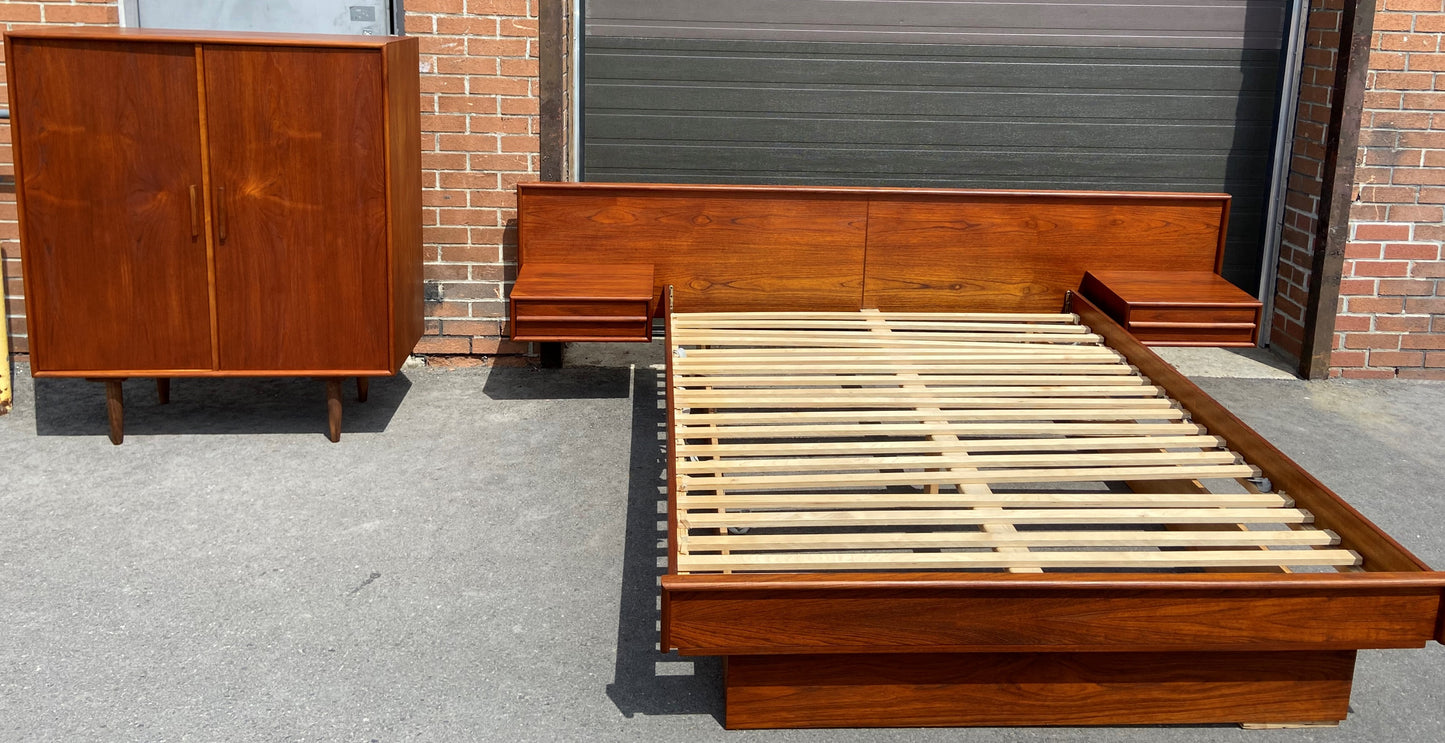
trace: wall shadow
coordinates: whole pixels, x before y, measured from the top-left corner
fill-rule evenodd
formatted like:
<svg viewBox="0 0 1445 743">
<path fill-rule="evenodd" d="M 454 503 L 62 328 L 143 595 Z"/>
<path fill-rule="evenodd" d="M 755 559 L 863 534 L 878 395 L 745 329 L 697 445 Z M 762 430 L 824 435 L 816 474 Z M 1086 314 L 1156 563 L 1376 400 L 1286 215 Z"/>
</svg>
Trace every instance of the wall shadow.
<svg viewBox="0 0 1445 743">
<path fill-rule="evenodd" d="M 310 378 L 173 378 L 170 390 L 170 404 L 159 405 L 153 379 L 135 378 L 123 382 L 125 435 L 238 434 L 327 434 L 327 411 L 323 381 Z M 36 434 L 42 436 L 103 436 L 109 433 L 104 384 L 76 378 L 38 378 L 34 380 Z M 343 383 L 342 434 L 384 432 L 412 385 L 404 371 L 394 377 L 371 377 L 368 402 L 357 402 L 354 378 Z"/>
<path fill-rule="evenodd" d="M 674 653 L 659 653 L 660 598 L 659 579 L 666 571 L 666 419 L 662 389 L 664 373 L 638 366 L 633 376 L 633 409 L 629 485 L 614 679 L 605 690 L 622 715 L 711 714 L 721 725 L 724 713 L 722 660 L 714 657 L 683 658 Z"/>
<path fill-rule="evenodd" d="M 488 398 L 496 400 L 605 399 L 626 399 L 631 391 L 631 372 L 628 368 L 590 367 L 575 367 L 556 369 L 547 369 L 531 366 L 495 367 L 490 370 L 482 389 Z"/>
</svg>

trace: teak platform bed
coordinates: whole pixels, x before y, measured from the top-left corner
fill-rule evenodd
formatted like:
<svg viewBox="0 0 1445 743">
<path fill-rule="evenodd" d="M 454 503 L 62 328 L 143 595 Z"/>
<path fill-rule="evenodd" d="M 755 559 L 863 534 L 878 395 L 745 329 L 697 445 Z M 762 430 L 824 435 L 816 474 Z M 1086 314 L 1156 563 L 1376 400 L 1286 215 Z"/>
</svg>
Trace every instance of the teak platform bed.
<svg viewBox="0 0 1445 743">
<path fill-rule="evenodd" d="M 532 183 L 519 188 L 521 275 L 533 264 L 650 264 L 667 330 L 668 573 L 662 580 L 662 649 L 726 657 L 726 725 L 731 728 L 779 727 L 1333 722 L 1345 718 L 1357 649 L 1415 647 L 1442 640 L 1444 580 L 1074 291 L 1086 270 L 1218 271 L 1228 200 L 1222 195 L 1062 193 Z"/>
</svg>

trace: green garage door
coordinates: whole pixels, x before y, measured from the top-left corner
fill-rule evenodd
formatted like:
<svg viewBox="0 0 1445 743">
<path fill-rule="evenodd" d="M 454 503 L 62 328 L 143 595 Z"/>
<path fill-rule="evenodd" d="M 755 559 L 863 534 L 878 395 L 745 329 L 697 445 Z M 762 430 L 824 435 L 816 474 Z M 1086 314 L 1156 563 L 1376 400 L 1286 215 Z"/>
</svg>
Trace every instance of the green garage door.
<svg viewBox="0 0 1445 743">
<path fill-rule="evenodd" d="M 1271 169 L 1286 7 L 1285 0 L 1165 0 L 1102 2 L 1015 0 L 585 0 L 583 174 L 589 181 L 618 181 L 1193 191 L 1225 191 L 1233 196 L 1225 275 L 1251 292 L 1257 288 Z"/>
</svg>

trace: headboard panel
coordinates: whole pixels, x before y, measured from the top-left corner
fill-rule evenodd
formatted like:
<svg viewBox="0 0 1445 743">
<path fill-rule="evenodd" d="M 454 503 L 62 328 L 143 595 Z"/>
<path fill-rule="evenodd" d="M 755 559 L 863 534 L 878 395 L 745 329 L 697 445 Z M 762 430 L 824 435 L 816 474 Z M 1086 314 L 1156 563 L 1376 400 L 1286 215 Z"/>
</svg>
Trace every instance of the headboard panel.
<svg viewBox="0 0 1445 743">
<path fill-rule="evenodd" d="M 945 194 L 880 193 L 870 201 L 864 306 L 886 310 L 1057 311 L 1066 291 L 1077 288 L 1085 270 L 1219 271 L 1229 198 L 1223 195 L 1024 193 L 974 191 Z"/>
<path fill-rule="evenodd" d="M 535 183 L 518 185 L 519 255 L 521 263 L 653 263 L 657 290 L 674 285 L 676 308 L 688 311 L 791 310 L 966 310 L 1057 311 L 1066 291 L 1077 288 L 1085 269 L 1219 270 L 1229 201 L 1224 194 L 1179 194 L 578 183 Z"/>
</svg>

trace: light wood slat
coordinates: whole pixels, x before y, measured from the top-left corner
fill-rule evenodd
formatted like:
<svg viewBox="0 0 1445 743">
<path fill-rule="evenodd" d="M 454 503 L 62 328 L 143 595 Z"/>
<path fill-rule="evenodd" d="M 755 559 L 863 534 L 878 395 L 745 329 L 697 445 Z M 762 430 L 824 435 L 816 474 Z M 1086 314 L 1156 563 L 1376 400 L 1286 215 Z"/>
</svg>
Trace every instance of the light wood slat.
<svg viewBox="0 0 1445 743">
<path fill-rule="evenodd" d="M 1151 450 L 1177 448 L 1213 449 L 1225 446 L 1223 439 L 1215 436 L 1161 436 L 1155 437 L 1013 439 L 917 440 L 855 441 L 790 443 L 690 444 L 680 440 L 675 449 L 680 456 L 782 456 L 792 454 L 859 454 L 881 452 L 927 453 L 956 451 L 979 452 L 1010 451 L 1024 452 L 1037 451 L 1123 450 Z"/>
<path fill-rule="evenodd" d="M 1248 477 L 1258 474 L 1188 416 L 1071 315 L 1043 315 L 1015 321 L 995 315 L 864 313 L 715 313 L 672 316 L 675 460 L 681 572 L 942 568 L 1035 571 L 1052 568 L 1229 568 L 1354 565 L 1359 559 L 1347 550 L 1287 548 L 1336 545 L 1334 535 L 1307 527 L 1311 518 L 1282 495 L 1248 488 L 1243 494 L 1071 492 L 993 493 L 991 483 L 1145 482 Z M 727 527 L 846 530 L 831 533 L 729 535 Z M 1152 527 L 1141 531 L 1014 529 L 1024 524 L 1071 526 L 1122 525 Z M 908 533 L 847 530 L 961 526 L 979 530 Z M 923 487 L 927 492 L 864 493 L 855 489 L 896 485 Z M 898 549 L 983 548 L 987 552 L 899 553 Z M 1240 524 L 1271 524 L 1290 528 L 1250 531 Z M 1052 328 L 1027 324 L 1043 316 Z M 1073 551 L 1027 551 L 1065 546 Z M 1158 547 L 1196 548 L 1159 553 Z M 680 348 L 690 343 L 726 347 Z"/>
<path fill-rule="evenodd" d="M 942 332 L 901 333 L 886 337 L 867 332 L 841 331 L 830 332 L 786 331 L 751 333 L 744 331 L 674 331 L 674 341 L 681 345 L 734 346 L 757 347 L 779 346 L 791 348 L 803 347 L 856 348 L 883 347 L 887 348 L 946 345 L 952 347 L 1016 347 L 1021 350 L 1056 344 L 1078 344 L 1087 346 L 1097 344 L 1100 339 L 1096 334 L 1082 334 Z"/>
<path fill-rule="evenodd" d="M 918 526 L 1008 524 L 1016 526 L 1027 524 L 1132 524 L 1141 525 L 1186 524 L 1309 524 L 1313 519 L 1308 512 L 1292 508 L 1158 508 L 1002 509 L 995 514 L 974 509 L 950 510 L 901 510 L 895 509 L 840 511 L 778 511 L 714 513 L 679 513 L 679 522 L 691 528 L 730 526 L 752 528 L 897 526 Z"/>
<path fill-rule="evenodd" d="M 853 493 L 774 493 L 750 495 L 685 495 L 678 500 L 680 509 L 788 509 L 793 510 L 874 507 L 880 508 L 1003 507 L 1051 506 L 1068 507 L 1246 507 L 1250 508 L 1289 507 L 1293 505 L 1288 497 L 1272 493 L 1214 494 L 1177 494 L 1118 492 L 1107 491 L 1072 493 L 1024 493 L 1007 491 L 1002 493 Z"/>
<path fill-rule="evenodd" d="M 873 473 L 861 472 L 839 474 L 819 473 L 804 475 L 741 475 L 707 478 L 679 475 L 680 487 L 687 489 L 708 490 L 719 488 L 734 490 L 771 490 L 783 488 L 825 488 L 931 484 L 950 485 L 958 483 L 1083 482 L 1193 478 L 1201 479 L 1247 477 L 1258 476 L 1258 469 L 1248 465 L 1174 465 L 1158 467 L 1120 467 L 996 470 L 976 473 L 944 472 Z"/>
<path fill-rule="evenodd" d="M 990 485 L 979 483 L 960 483 L 953 486 L 959 493 L 972 496 L 985 496 L 994 494 Z M 1011 533 L 1017 530 L 1012 524 L 1000 523 L 988 523 L 981 527 L 984 532 L 991 534 Z M 992 550 L 999 553 L 1024 552 L 1030 551 L 1028 547 L 993 546 Z M 933 434 L 930 438 L 935 441 L 958 443 L 959 437 L 954 434 Z M 1037 568 L 1008 567 L 1007 571 L 1015 573 L 1028 572 L 1043 572 Z M 879 319 L 876 311 L 865 314 L 870 322 L 876 326 L 887 322 Z M 921 375 L 911 371 L 897 374 L 900 379 L 919 379 Z M 937 484 L 930 484 L 926 489 L 928 493 L 935 494 L 940 493 L 943 489 Z M 939 408 L 933 405 L 918 407 L 921 412 L 942 412 Z M 885 327 L 874 327 L 875 332 L 892 333 Z M 998 509 L 982 508 L 979 512 L 994 512 Z M 928 423 L 939 423 L 944 421 L 931 419 Z M 720 494 L 724 491 L 714 491 Z M 962 456 L 967 457 L 966 451 Z"/>
<path fill-rule="evenodd" d="M 979 364 L 974 360 L 1018 362 L 1071 361 L 1087 360 L 1098 363 L 1102 360 L 1122 363 L 1123 357 L 1107 346 L 1062 346 L 1042 345 L 1037 347 L 1004 343 L 982 344 L 953 343 L 940 347 L 915 346 L 911 347 L 847 348 L 818 347 L 814 348 L 688 348 L 678 359 L 717 361 L 726 360 L 786 360 L 799 362 L 848 361 L 932 361 L 942 359 Z"/>
<path fill-rule="evenodd" d="M 1171 423 L 913 423 L 891 424 L 861 423 L 775 425 L 706 425 L 694 426 L 678 425 L 676 429 L 680 441 L 697 437 L 712 437 L 722 439 L 749 438 L 810 438 L 884 436 L 922 436 L 937 433 L 977 436 L 1049 435 L 1082 437 L 1077 444 L 1086 448 L 1092 437 L 1125 435 L 1134 438 L 1199 434 L 1207 433 L 1201 425 L 1185 422 Z"/>
<path fill-rule="evenodd" d="M 1349 550 L 1222 550 L 1203 552 L 1170 551 L 1038 552 L 1000 554 L 983 552 L 909 553 L 904 554 L 847 552 L 829 553 L 737 554 L 719 557 L 691 555 L 679 557 L 680 569 L 690 572 L 719 571 L 725 568 L 735 572 L 750 571 L 888 570 L 956 568 L 962 569 L 1041 568 L 1126 568 L 1151 569 L 1219 566 L 1242 567 L 1275 566 L 1345 566 L 1359 564 L 1359 555 Z"/>
<path fill-rule="evenodd" d="M 1173 407 L 1172 401 L 1159 397 L 1159 390 L 1153 387 L 1039 388 L 992 387 L 969 388 L 920 388 L 906 389 L 874 387 L 852 389 L 767 389 L 721 390 L 678 388 L 673 398 L 677 407 L 755 407 L 756 403 L 795 404 L 807 403 L 809 407 L 849 407 L 861 404 L 895 404 L 902 406 L 908 403 L 935 402 L 942 407 L 977 403 L 1010 405 L 1015 407 L 1056 405 L 1068 407 L 1129 406 L 1134 407 L 1145 406 Z"/>
<path fill-rule="evenodd" d="M 776 319 L 736 318 L 714 321 L 693 321 L 685 318 L 680 322 L 674 321 L 675 332 L 684 334 L 696 330 L 854 330 L 874 327 L 875 321 L 870 319 L 859 320 L 857 313 L 852 317 L 843 317 L 832 319 Z M 1090 331 L 1084 326 L 1066 323 L 1021 323 L 978 321 L 954 321 L 946 320 L 924 321 L 899 319 L 886 322 L 886 329 L 892 331 L 921 331 L 934 330 L 980 332 L 1037 332 L 1086 334 Z"/>
<path fill-rule="evenodd" d="M 677 425 L 724 425 L 735 424 L 833 422 L 845 421 L 858 422 L 876 421 L 881 422 L 913 421 L 920 422 L 937 419 L 962 422 L 973 421 L 1041 421 L 1183 420 L 1185 413 L 1177 408 L 1154 408 L 1133 407 L 1108 410 L 1074 409 L 961 409 L 945 410 L 942 415 L 927 414 L 906 410 L 792 410 L 753 412 L 698 413 L 680 411 L 675 414 Z"/>
<path fill-rule="evenodd" d="M 694 552 L 743 551 L 841 550 L 846 549 L 933 549 L 990 547 L 994 545 L 1015 545 L 1033 547 L 1258 547 L 1262 546 L 1295 547 L 1330 546 L 1339 544 L 1338 536 L 1328 531 L 1313 529 L 1304 531 L 1284 530 L 1252 531 L 1109 531 L 1087 530 L 1053 531 L 1030 530 L 988 534 L 981 531 L 912 533 L 908 532 L 828 534 L 724 535 L 694 536 L 691 541 Z"/>
<path fill-rule="evenodd" d="M 1070 313 L 981 313 L 877 312 L 876 316 L 882 319 L 921 320 L 1025 322 L 1078 324 L 1078 315 Z M 773 312 L 760 311 L 756 312 L 704 312 L 671 314 L 675 325 L 697 321 L 702 322 L 717 320 L 726 321 L 735 318 L 785 319 L 841 319 L 858 317 L 859 313 L 855 311 L 812 312 L 808 311 Z"/>
<path fill-rule="evenodd" d="M 742 388 L 746 389 L 861 386 L 897 385 L 897 373 L 885 375 L 867 374 L 816 374 L 804 372 L 785 375 L 767 376 L 726 376 L 718 375 L 674 374 L 674 385 L 685 388 L 705 385 L 713 389 Z M 1159 391 L 1136 375 L 1119 374 L 1090 376 L 1078 375 L 925 375 L 919 374 L 918 384 L 925 387 L 936 385 L 987 388 L 991 387 L 1028 388 L 1095 388 L 1105 386 L 1134 387 Z"/>
<path fill-rule="evenodd" d="M 1231 464 L 1240 460 L 1232 450 L 1194 452 L 1165 452 L 972 455 L 957 456 L 949 453 L 919 456 L 880 455 L 855 457 L 839 457 L 714 459 L 699 461 L 682 460 L 676 463 L 677 471 L 684 474 L 705 473 L 721 474 L 754 472 L 861 471 L 925 468 L 966 468 L 971 469 L 1041 467 L 1091 467 Z"/>
<path fill-rule="evenodd" d="M 1044 376 L 1095 375 L 1106 375 L 1144 382 L 1132 367 L 1123 364 L 1061 363 L 957 364 L 951 362 L 934 364 L 912 364 L 891 359 L 878 359 L 871 361 L 860 361 L 803 365 L 781 364 L 774 361 L 761 362 L 719 363 L 700 361 L 674 365 L 674 380 L 720 374 L 743 375 L 751 374 L 768 375 L 777 374 L 780 366 L 795 367 L 798 374 L 847 374 L 883 372 L 895 373 L 910 372 L 931 375 L 951 374 L 965 379 L 970 376 L 1008 374 Z"/>
</svg>

